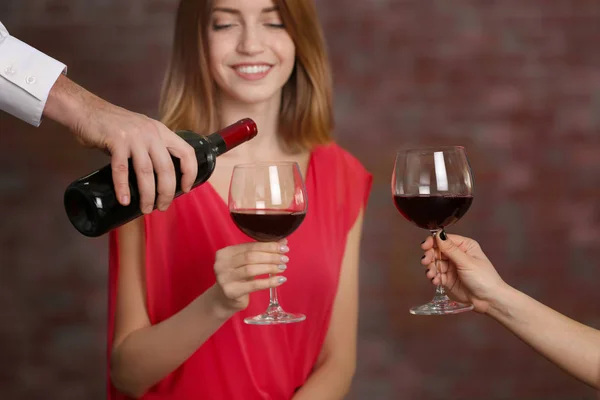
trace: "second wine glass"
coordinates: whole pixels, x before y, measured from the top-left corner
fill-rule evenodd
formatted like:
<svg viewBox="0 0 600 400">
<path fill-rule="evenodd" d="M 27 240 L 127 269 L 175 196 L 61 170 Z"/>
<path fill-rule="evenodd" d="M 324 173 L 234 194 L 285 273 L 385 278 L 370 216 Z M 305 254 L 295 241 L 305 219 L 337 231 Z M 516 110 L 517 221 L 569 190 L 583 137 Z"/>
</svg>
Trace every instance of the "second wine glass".
<svg viewBox="0 0 600 400">
<path fill-rule="evenodd" d="M 392 193 L 396 207 L 403 216 L 417 226 L 430 231 L 434 238 L 444 229 L 458 221 L 469 209 L 473 200 L 473 182 L 472 173 L 464 148 L 459 146 L 410 149 L 398 152 L 395 162 L 392 178 Z M 417 315 L 437 315 L 454 314 L 474 309 L 472 305 L 452 301 L 445 293 L 444 287 L 441 283 L 437 288 L 435 296 L 429 303 L 409 309 L 411 313 Z M 441 256 L 438 247 L 435 261 L 437 267 Z"/>
<path fill-rule="evenodd" d="M 299 166 L 296 162 L 273 162 L 236 165 L 233 171 L 230 184 L 228 204 L 231 217 L 240 230 L 254 240 L 265 242 L 275 242 L 285 238 L 295 231 L 304 220 L 307 210 L 307 199 L 305 186 Z M 299 322 L 305 320 L 306 316 L 302 314 L 287 313 L 280 305 L 276 288 L 270 288 L 270 301 L 266 311 L 262 314 L 244 319 L 247 324 L 266 325 Z"/>
</svg>

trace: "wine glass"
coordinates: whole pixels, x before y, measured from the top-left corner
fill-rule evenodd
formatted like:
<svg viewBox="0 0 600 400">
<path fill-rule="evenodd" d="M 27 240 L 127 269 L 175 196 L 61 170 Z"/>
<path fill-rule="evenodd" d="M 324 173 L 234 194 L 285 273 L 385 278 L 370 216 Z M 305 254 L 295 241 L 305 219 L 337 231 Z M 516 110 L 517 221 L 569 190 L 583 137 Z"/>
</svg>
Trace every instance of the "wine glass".
<svg viewBox="0 0 600 400">
<path fill-rule="evenodd" d="M 256 163 L 236 165 L 233 170 L 230 185 L 228 203 L 230 214 L 234 222 L 243 233 L 256 241 L 269 242 L 278 241 L 288 236 L 296 230 L 304 220 L 307 210 L 307 199 L 305 185 L 298 164 L 294 162 L 272 162 L 268 163 Z M 265 325 L 299 322 L 305 320 L 306 315 L 289 313 L 283 310 L 279 302 L 276 288 L 270 288 L 270 301 L 266 311 L 262 314 L 244 319 L 246 324 Z"/>
<path fill-rule="evenodd" d="M 428 148 L 416 148 L 397 152 L 391 184 L 392 193 L 396 207 L 405 218 L 421 228 L 429 230 L 434 238 L 444 229 L 458 221 L 469 209 L 473 200 L 473 177 L 464 147 L 458 146 L 444 146 Z M 440 315 L 453 314 L 473 310 L 473 305 L 452 301 L 445 293 L 444 288 L 441 284 L 437 286 L 434 298 L 429 303 L 409 309 L 412 315 Z M 440 249 L 436 247 L 436 267 L 441 259 Z"/>
</svg>

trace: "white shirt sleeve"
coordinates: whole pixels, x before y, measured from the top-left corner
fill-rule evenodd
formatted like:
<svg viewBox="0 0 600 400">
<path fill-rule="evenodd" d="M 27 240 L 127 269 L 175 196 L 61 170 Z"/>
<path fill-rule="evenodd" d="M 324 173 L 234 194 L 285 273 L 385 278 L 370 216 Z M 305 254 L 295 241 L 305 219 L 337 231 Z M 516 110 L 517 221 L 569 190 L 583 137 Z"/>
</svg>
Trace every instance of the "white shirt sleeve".
<svg viewBox="0 0 600 400">
<path fill-rule="evenodd" d="M 66 74 L 67 69 L 64 64 L 48 56 L 14 37 L 10 36 L 4 25 L 0 21 L 0 109 L 36 127 L 40 125 L 44 108 L 51 89 L 61 73 Z"/>
</svg>

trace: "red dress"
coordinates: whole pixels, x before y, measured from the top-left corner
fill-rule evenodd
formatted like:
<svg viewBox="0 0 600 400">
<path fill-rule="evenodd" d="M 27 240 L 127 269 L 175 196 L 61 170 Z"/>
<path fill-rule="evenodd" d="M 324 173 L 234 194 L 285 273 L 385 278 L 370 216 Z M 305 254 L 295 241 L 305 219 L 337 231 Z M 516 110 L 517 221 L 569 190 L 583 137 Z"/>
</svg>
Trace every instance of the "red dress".
<svg viewBox="0 0 600 400">
<path fill-rule="evenodd" d="M 289 400 L 308 378 L 320 352 L 329 326 L 347 235 L 368 197 L 371 187 L 371 176 L 355 158 L 334 143 L 315 148 L 310 157 L 305 183 L 309 202 L 307 215 L 303 223 L 288 239 L 290 260 L 285 275 L 289 280 L 278 288 L 280 304 L 286 311 L 306 314 L 306 321 L 287 325 L 253 326 L 244 323 L 243 318 L 264 312 L 268 303 L 268 290 L 251 294 L 248 308 L 234 315 L 178 368 L 149 390 L 142 399 L 190 400 L 194 399 L 227 400 Z M 208 182 L 174 201 L 166 212 L 155 212 L 145 217 L 146 231 L 146 262 L 147 308 L 151 323 L 156 324 L 174 315 L 215 283 L 213 265 L 216 251 L 225 247 L 250 241 L 232 222 L 227 205 Z M 110 235 L 108 355 L 112 346 L 118 265 L 118 246 L 114 230 Z M 127 398 L 115 390 L 109 381 L 108 399 L 114 400 Z"/>
</svg>

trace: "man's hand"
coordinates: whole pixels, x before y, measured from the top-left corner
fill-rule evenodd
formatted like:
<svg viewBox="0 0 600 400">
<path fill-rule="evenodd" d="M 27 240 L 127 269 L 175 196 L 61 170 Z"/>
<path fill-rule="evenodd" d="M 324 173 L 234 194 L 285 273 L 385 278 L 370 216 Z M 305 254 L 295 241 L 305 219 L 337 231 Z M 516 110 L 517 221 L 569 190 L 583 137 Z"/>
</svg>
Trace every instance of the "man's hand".
<svg viewBox="0 0 600 400">
<path fill-rule="evenodd" d="M 124 205 L 128 205 L 131 199 L 128 178 L 128 158 L 132 158 L 140 195 L 140 209 L 145 213 L 152 212 L 157 191 L 156 203 L 159 210 L 166 210 L 175 196 L 176 180 L 173 164 L 169 154 L 179 158 L 182 174 L 181 186 L 184 192 L 189 192 L 197 174 L 197 162 L 193 148 L 186 142 L 160 122 L 140 114 L 131 112 L 107 102 L 87 91 L 62 75 L 52 88 L 44 110 L 44 115 L 69 128 L 82 145 L 103 150 L 111 155 L 112 174 L 118 201 Z M 157 175 L 157 188 L 155 184 L 153 170 Z"/>
</svg>

